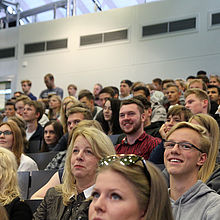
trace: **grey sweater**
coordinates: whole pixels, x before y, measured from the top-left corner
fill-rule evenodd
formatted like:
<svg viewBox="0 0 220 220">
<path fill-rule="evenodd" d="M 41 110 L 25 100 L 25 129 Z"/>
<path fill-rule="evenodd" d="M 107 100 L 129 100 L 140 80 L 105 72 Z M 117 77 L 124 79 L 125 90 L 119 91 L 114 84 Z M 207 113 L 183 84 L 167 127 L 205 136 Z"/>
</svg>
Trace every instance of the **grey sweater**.
<svg viewBox="0 0 220 220">
<path fill-rule="evenodd" d="M 171 199 L 172 211 L 173 211 L 174 219 L 177 220 L 219 220 L 220 218 L 220 195 L 219 195 L 205 184 L 201 181 L 200 180 L 186 192 L 178 199 L 175 201 Z"/>
</svg>

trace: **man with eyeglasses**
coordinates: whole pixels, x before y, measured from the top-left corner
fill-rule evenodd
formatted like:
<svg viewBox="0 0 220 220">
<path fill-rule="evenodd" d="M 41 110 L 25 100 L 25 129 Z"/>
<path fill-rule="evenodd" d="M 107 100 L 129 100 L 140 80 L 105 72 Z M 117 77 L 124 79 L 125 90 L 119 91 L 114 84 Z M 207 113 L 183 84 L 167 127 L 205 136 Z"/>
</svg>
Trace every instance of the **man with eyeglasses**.
<svg viewBox="0 0 220 220">
<path fill-rule="evenodd" d="M 189 122 L 181 122 L 171 129 L 164 143 L 165 152 L 164 153 L 164 162 L 167 170 L 170 176 L 170 186 L 169 191 L 174 219 L 183 220 L 189 219 L 191 220 L 208 219 L 217 220 L 220 216 L 220 196 L 199 179 L 198 178 L 199 172 L 201 169 L 205 169 L 207 157 L 211 144 L 206 130 L 202 127 L 198 125 L 187 123 Z"/>
</svg>

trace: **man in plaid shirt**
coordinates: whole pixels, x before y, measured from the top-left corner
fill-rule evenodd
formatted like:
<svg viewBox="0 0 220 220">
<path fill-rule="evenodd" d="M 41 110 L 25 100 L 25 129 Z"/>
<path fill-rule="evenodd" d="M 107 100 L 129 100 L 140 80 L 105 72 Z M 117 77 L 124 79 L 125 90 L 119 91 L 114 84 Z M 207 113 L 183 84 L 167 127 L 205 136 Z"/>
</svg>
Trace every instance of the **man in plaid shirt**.
<svg viewBox="0 0 220 220">
<path fill-rule="evenodd" d="M 131 99 L 122 101 L 122 102 L 119 114 L 119 118 L 120 126 L 123 131 L 126 135 L 126 136 L 122 141 L 121 143 L 116 146 L 116 152 L 119 154 L 135 154 L 143 157 L 147 160 L 152 150 L 161 142 L 161 138 L 156 138 L 149 135 L 144 131 L 144 124 L 145 118 L 144 107 L 142 103 L 138 100 L 134 98 Z"/>
</svg>

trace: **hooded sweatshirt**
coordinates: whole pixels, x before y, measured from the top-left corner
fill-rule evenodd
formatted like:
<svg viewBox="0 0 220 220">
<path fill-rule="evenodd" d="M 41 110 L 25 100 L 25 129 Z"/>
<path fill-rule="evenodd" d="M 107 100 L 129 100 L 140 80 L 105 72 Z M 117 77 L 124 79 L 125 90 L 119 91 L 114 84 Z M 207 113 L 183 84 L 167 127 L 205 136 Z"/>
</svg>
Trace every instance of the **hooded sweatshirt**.
<svg viewBox="0 0 220 220">
<path fill-rule="evenodd" d="M 179 198 L 175 201 L 172 198 L 171 201 L 172 209 L 174 217 L 175 220 L 219 220 L 220 218 L 220 195 L 219 195 L 205 184 L 201 181 L 200 180 L 194 185 L 186 192 Z"/>
</svg>

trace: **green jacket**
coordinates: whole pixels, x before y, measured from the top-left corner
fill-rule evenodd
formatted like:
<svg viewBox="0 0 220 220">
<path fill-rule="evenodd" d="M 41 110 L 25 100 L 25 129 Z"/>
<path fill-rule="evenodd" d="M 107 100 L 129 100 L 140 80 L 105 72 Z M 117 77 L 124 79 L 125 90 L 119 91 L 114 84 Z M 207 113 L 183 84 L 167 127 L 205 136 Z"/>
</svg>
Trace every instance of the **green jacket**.
<svg viewBox="0 0 220 220">
<path fill-rule="evenodd" d="M 88 211 L 91 200 L 85 201 L 85 198 L 83 194 L 79 194 L 82 196 L 76 196 L 78 197 L 75 201 L 75 198 L 71 198 L 71 203 L 67 206 L 66 207 L 63 203 L 62 195 L 58 192 L 57 192 L 55 188 L 52 188 L 48 190 L 44 199 L 39 206 L 34 214 L 33 220 L 88 220 Z"/>
</svg>

